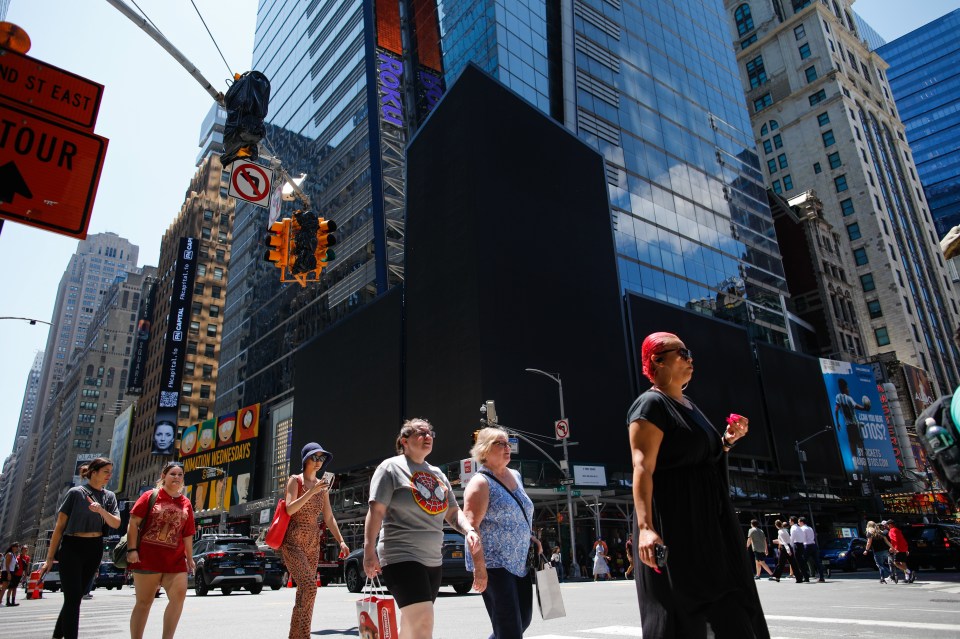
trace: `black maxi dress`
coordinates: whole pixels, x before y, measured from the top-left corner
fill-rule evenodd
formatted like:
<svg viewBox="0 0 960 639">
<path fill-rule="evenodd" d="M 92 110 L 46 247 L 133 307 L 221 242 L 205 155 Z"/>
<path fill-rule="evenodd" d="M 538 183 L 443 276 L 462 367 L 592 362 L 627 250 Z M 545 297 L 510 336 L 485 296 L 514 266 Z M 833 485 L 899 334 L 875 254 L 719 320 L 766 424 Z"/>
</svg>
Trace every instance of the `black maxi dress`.
<svg viewBox="0 0 960 639">
<path fill-rule="evenodd" d="M 744 547 L 743 535 L 729 498 L 726 454 L 722 452 L 721 437 L 724 431 L 715 429 L 691 401 L 691 409 L 652 388 L 640 396 L 629 409 L 627 424 L 644 419 L 664 431 L 653 476 L 653 524 L 669 551 L 667 565 L 659 574 L 640 562 L 634 549 L 635 578 L 644 639 L 698 639 L 706 637 L 708 623 L 717 639 L 770 639 L 756 587 L 752 565 Z"/>
</svg>

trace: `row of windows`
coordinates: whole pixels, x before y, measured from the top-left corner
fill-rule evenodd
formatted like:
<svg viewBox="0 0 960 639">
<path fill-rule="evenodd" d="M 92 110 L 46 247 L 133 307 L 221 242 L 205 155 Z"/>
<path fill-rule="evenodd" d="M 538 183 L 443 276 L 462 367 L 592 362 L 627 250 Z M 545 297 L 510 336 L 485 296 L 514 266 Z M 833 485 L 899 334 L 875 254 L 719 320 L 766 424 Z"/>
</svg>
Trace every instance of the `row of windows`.
<svg viewBox="0 0 960 639">
<path fill-rule="evenodd" d="M 214 318 L 218 317 L 220 313 L 220 306 L 218 305 L 210 304 L 208 310 L 209 317 Z M 193 302 L 192 307 L 192 315 L 200 315 L 202 312 L 202 302 Z"/>
<path fill-rule="evenodd" d="M 198 335 L 200 331 L 200 323 L 195 321 L 191 321 L 189 328 L 189 333 L 194 335 Z M 206 328 L 206 332 L 207 336 L 211 337 L 215 337 L 217 334 L 217 326 L 214 324 L 207 324 Z"/>
<path fill-rule="evenodd" d="M 215 344 L 205 344 L 204 349 L 204 356 L 209 357 L 215 357 Z M 187 348 L 187 354 L 197 354 L 198 350 L 198 342 L 194 341 L 188 341 Z"/>
<path fill-rule="evenodd" d="M 222 296 L 222 286 L 211 286 L 210 296 L 215 299 L 220 299 Z M 204 283 L 196 283 L 194 289 L 194 295 L 204 295 L 206 287 Z"/>
<path fill-rule="evenodd" d="M 200 385 L 199 396 L 202 399 L 209 399 L 211 394 L 211 385 Z M 182 386 L 182 392 L 183 396 L 193 396 L 193 383 L 188 382 L 184 382 Z"/>
</svg>

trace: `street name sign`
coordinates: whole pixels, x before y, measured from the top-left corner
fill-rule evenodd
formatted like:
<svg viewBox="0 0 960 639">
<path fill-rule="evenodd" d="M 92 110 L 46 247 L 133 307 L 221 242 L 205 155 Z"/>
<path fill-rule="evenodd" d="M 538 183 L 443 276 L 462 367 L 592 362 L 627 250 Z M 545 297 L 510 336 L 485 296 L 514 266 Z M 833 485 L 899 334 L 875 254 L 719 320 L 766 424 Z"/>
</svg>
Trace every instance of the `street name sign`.
<svg viewBox="0 0 960 639">
<path fill-rule="evenodd" d="M 108 143 L 107 139 L 0 101 L 0 218 L 18 222 L 81 239 L 85 239 Z"/>
<path fill-rule="evenodd" d="M 95 124 L 103 93 L 103 86 L 80 76 L 22 54 L 0 48 L 0 94 L 5 100 L 18 104 L 30 112 L 40 115 L 56 117 L 92 132 Z"/>
</svg>

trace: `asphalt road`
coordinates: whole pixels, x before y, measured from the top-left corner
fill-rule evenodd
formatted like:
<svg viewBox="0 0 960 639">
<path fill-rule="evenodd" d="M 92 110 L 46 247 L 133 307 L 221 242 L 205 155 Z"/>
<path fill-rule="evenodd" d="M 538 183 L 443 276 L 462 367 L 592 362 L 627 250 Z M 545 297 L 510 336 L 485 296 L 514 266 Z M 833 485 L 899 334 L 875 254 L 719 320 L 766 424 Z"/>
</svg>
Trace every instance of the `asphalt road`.
<svg viewBox="0 0 960 639">
<path fill-rule="evenodd" d="M 915 584 L 881 585 L 873 573 L 837 574 L 825 584 L 798 584 L 786 579 L 778 583 L 761 580 L 758 585 L 772 638 L 788 639 L 837 637 L 942 639 L 960 637 L 960 572 L 920 573 Z M 189 593 L 177 635 L 181 639 L 263 639 L 285 639 L 295 591 L 287 588 L 277 591 L 266 590 L 258 596 L 241 591 L 225 597 L 216 591 L 202 598 Z M 609 639 L 617 637 L 641 637 L 639 616 L 632 581 L 566 583 L 562 585 L 568 617 L 544 622 L 537 611 L 525 639 Z M 109 639 L 127 637 L 134 590 L 127 587 L 119 591 L 96 590 L 92 600 L 82 602 L 80 638 Z M 436 639 L 481 639 L 489 636 L 489 623 L 479 594 L 456 596 L 450 588 L 443 588 L 437 602 Z M 63 595 L 47 592 L 41 601 L 22 601 L 19 607 L 0 607 L 0 636 L 19 639 L 50 638 Z M 342 585 L 320 588 L 314 615 L 314 637 L 356 637 L 356 602 L 361 596 L 349 593 Z M 160 638 L 164 596 L 156 600 L 147 628 L 146 638 Z"/>
</svg>

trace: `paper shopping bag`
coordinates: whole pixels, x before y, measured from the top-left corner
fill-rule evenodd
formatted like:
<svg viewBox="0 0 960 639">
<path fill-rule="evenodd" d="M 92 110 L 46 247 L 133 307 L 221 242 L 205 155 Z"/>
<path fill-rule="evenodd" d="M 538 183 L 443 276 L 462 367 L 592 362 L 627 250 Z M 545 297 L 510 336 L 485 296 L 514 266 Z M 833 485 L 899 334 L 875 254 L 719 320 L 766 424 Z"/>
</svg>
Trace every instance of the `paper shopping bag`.
<svg viewBox="0 0 960 639">
<path fill-rule="evenodd" d="M 555 568 L 547 563 L 542 570 L 536 571 L 536 582 L 537 600 L 543 620 L 565 617 L 566 613 L 561 593 L 559 581 Z"/>
<path fill-rule="evenodd" d="M 390 597 L 371 595 L 357 602 L 358 626 L 358 632 L 360 639 L 398 639 L 399 636 L 394 599 Z"/>
</svg>

